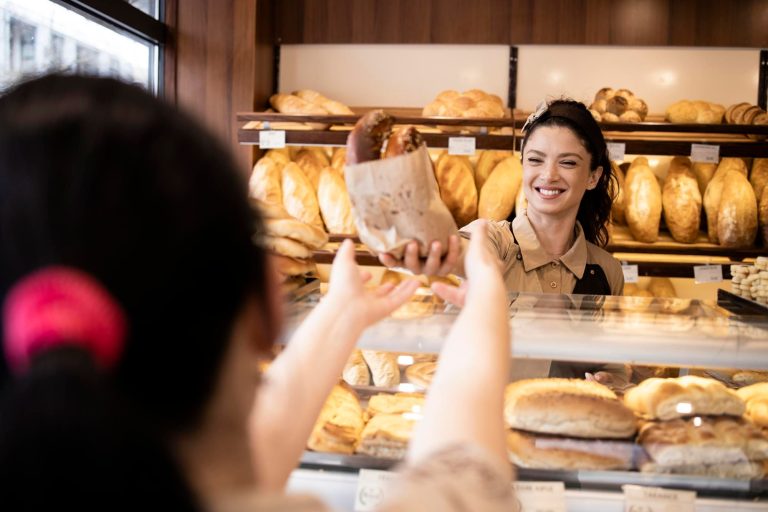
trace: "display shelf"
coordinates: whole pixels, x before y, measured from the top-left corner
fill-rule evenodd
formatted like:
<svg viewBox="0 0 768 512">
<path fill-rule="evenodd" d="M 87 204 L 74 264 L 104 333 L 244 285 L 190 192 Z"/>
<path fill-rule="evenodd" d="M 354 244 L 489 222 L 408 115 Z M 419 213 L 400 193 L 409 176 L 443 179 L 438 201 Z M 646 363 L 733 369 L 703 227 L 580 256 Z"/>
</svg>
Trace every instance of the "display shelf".
<svg viewBox="0 0 768 512">
<path fill-rule="evenodd" d="M 511 350 L 514 357 L 523 358 L 583 362 L 658 365 L 691 368 L 732 368 L 768 370 L 768 319 L 737 316 L 718 306 L 715 302 L 690 299 L 642 299 L 630 297 L 511 293 L 509 297 L 509 323 L 513 340 Z M 397 352 L 439 353 L 459 310 L 427 292 L 414 297 L 404 309 L 365 331 L 358 341 L 358 348 Z M 319 284 L 311 283 L 289 306 L 288 334 L 320 300 Z"/>
</svg>

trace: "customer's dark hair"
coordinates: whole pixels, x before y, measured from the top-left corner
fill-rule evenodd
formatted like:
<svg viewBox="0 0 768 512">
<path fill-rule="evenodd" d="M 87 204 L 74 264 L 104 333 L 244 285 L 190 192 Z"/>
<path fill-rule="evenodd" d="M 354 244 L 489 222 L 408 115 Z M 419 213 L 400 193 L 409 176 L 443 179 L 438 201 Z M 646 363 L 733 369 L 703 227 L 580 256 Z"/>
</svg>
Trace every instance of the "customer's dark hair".
<svg viewBox="0 0 768 512">
<path fill-rule="evenodd" d="M 261 221 L 248 204 L 246 180 L 230 154 L 201 124 L 137 87 L 109 79 L 51 75 L 19 85 L 0 98 L 0 298 L 4 299 L 17 281 L 37 269 L 57 264 L 82 270 L 99 280 L 122 307 L 128 320 L 128 335 L 121 360 L 109 375 L 98 371 L 88 354 L 78 348 L 56 348 L 40 355 L 23 375 L 12 378 L 4 361 L 0 363 L 0 503 L 24 497 L 29 507 L 109 496 L 108 509 L 153 508 L 165 498 L 175 500 L 177 510 L 195 506 L 167 446 L 170 436 L 196 427 L 211 395 L 236 316 L 249 296 L 266 303 L 265 255 L 251 240 Z M 147 502 L 145 492 L 154 492 L 155 502 Z"/>
<path fill-rule="evenodd" d="M 602 166 L 602 174 L 594 189 L 586 191 L 580 203 L 576 218 L 582 226 L 586 240 L 600 246 L 605 246 L 608 241 L 607 223 L 610 216 L 612 201 L 611 190 L 617 190 L 617 186 L 611 187 L 610 182 L 618 179 L 613 174 L 605 140 L 597 123 L 585 105 L 577 101 L 566 99 L 558 99 L 549 103 L 544 110 L 537 112 L 526 125 L 521 151 L 523 151 L 530 136 L 537 129 L 543 126 L 556 126 L 568 128 L 578 137 L 591 157 L 590 167 L 592 171 Z"/>
</svg>

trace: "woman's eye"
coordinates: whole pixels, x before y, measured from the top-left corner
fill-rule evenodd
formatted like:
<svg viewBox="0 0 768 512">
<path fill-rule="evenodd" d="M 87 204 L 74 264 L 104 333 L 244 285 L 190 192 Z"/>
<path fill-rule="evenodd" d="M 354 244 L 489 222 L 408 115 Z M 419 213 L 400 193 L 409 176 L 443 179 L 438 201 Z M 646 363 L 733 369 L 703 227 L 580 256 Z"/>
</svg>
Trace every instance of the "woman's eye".
<svg viewBox="0 0 768 512">
<path fill-rule="evenodd" d="M 542 161 L 540 158 L 536 157 L 528 157 L 528 162 L 533 163 L 541 163 Z"/>
<path fill-rule="evenodd" d="M 563 161 L 562 160 L 561 165 L 568 166 L 575 166 L 577 162 L 568 160 L 569 161 Z"/>
</svg>

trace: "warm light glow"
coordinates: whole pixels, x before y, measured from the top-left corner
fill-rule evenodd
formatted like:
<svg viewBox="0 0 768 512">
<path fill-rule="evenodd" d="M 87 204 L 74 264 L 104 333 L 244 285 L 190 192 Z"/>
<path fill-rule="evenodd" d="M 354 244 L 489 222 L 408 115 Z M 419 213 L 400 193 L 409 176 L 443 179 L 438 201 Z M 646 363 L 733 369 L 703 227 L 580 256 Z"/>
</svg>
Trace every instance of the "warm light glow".
<svg viewBox="0 0 768 512">
<path fill-rule="evenodd" d="M 693 409 L 691 403 L 681 402 L 682 403 L 678 403 L 676 407 L 676 411 L 681 414 L 687 414 L 691 413 Z"/>
<path fill-rule="evenodd" d="M 695 417 L 694 416 L 693 421 L 694 426 L 699 427 L 702 425 L 702 419 L 699 417 Z"/>
<path fill-rule="evenodd" d="M 398 355 L 397 360 L 398 364 L 401 365 L 406 366 L 411 365 L 415 362 L 413 356 L 407 355 Z"/>
<path fill-rule="evenodd" d="M 421 414 L 406 412 L 408 413 L 402 413 L 404 414 L 402 416 L 406 419 L 417 421 L 421 420 L 423 416 Z"/>
<path fill-rule="evenodd" d="M 411 412 L 416 413 L 421 413 L 422 411 L 422 407 L 419 405 L 413 405 L 411 408 Z"/>
<path fill-rule="evenodd" d="M 398 385 L 398 391 L 407 392 L 415 392 L 416 390 L 416 386 L 412 384 L 408 383 L 402 383 Z"/>
</svg>

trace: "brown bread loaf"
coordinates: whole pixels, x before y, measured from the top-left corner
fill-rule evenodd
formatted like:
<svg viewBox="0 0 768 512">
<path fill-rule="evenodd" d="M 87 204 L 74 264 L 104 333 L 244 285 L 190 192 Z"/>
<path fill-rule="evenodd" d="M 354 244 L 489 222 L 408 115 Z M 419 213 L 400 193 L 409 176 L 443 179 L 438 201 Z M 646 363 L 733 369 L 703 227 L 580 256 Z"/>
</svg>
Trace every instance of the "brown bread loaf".
<svg viewBox="0 0 768 512">
<path fill-rule="evenodd" d="M 727 247 L 741 248 L 753 246 L 756 237 L 758 218 L 757 204 L 754 191 L 744 175 L 737 171 L 730 170 L 724 175 L 722 193 L 717 215 L 717 234 L 720 245 Z"/>
<path fill-rule="evenodd" d="M 357 233 L 352 212 L 351 203 L 344 180 L 340 174 L 330 167 L 325 167 L 320 174 L 317 193 L 320 211 L 327 230 L 331 233 L 353 235 Z"/>
<path fill-rule="evenodd" d="M 662 191 L 662 203 L 665 222 L 673 237 L 676 241 L 684 243 L 692 243 L 696 241 L 698 235 L 702 203 L 702 199 L 695 176 L 691 168 L 691 161 L 686 157 L 675 157 L 672 161 Z"/>
<path fill-rule="evenodd" d="M 744 161 L 740 158 L 723 158 L 718 165 L 716 170 L 706 188 L 703 200 L 707 223 L 708 238 L 711 243 L 719 243 L 717 231 L 718 215 L 722 194 L 724 176 L 729 171 L 734 170 L 742 174 L 747 177 L 747 169 Z"/>
<path fill-rule="evenodd" d="M 633 163 L 626 176 L 626 205 L 625 214 L 627 223 L 634 238 L 639 241 L 649 243 L 655 242 L 658 238 L 662 209 L 662 199 L 661 188 L 655 176 L 649 167 L 641 163 L 637 164 Z"/>
<path fill-rule="evenodd" d="M 716 170 L 717 164 L 696 162 L 692 164 L 692 170 L 696 178 L 700 193 L 703 197 L 705 193 L 707 186 L 711 180 Z"/>
<path fill-rule="evenodd" d="M 435 166 L 435 175 L 442 199 L 454 218 L 458 226 L 463 226 L 477 218 L 478 196 L 473 177 L 471 164 L 466 156 L 450 155 L 445 151 L 439 158 Z"/>
<path fill-rule="evenodd" d="M 756 158 L 753 163 L 749 179 L 754 189 L 756 197 L 759 198 L 762 196 L 762 192 L 768 182 L 768 158 Z"/>
<path fill-rule="evenodd" d="M 281 183 L 282 187 L 283 205 L 290 215 L 297 219 L 320 229 L 324 229 L 322 220 L 320 214 L 319 207 L 315 190 L 309 179 L 296 163 L 291 162 L 282 169 L 282 179 Z"/>
<path fill-rule="evenodd" d="M 397 129 L 389 136 L 385 151 L 384 158 L 389 158 L 401 155 L 415 151 L 424 144 L 423 138 L 414 126 L 405 126 Z"/>
<path fill-rule="evenodd" d="M 496 166 L 480 191 L 478 211 L 478 217 L 496 221 L 505 220 L 513 212 L 517 195 L 522 183 L 522 164 L 516 157 L 510 156 L 500 161 Z"/>
<path fill-rule="evenodd" d="M 768 187 L 765 187 L 762 192 L 760 199 L 758 210 L 760 230 L 762 235 L 763 245 L 768 247 Z"/>
</svg>

